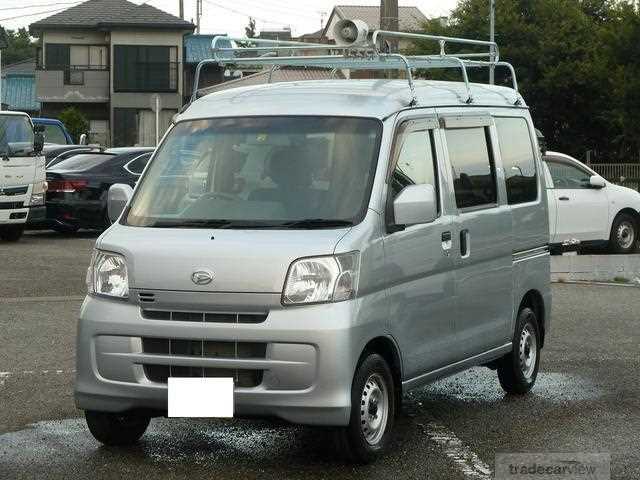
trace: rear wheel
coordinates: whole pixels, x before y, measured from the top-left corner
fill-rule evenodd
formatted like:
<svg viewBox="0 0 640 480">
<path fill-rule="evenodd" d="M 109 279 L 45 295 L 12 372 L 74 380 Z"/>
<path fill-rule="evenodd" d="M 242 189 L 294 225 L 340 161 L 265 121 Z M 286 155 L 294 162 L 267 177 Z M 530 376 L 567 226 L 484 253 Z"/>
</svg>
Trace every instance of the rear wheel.
<svg viewBox="0 0 640 480">
<path fill-rule="evenodd" d="M 535 383 L 538 374 L 540 355 L 540 341 L 537 317 L 534 311 L 528 307 L 523 307 L 519 312 L 514 335 L 512 351 L 501 359 L 497 370 L 500 383 L 502 387 L 507 393 L 522 394 L 529 392 Z"/>
<path fill-rule="evenodd" d="M 609 247 L 612 253 L 625 254 L 629 254 L 634 252 L 637 246 L 638 238 L 638 223 L 634 217 L 625 213 L 620 213 L 615 217 L 612 227 L 609 243 Z"/>
<path fill-rule="evenodd" d="M 0 239 L 5 241 L 12 242 L 17 242 L 21 237 L 24 231 L 24 225 L 10 225 L 8 226 L 0 227 Z"/>
<path fill-rule="evenodd" d="M 358 463 L 370 463 L 382 455 L 389 445 L 396 411 L 394 383 L 390 368 L 382 356 L 375 354 L 368 354 L 357 368 L 352 385 L 350 422 L 348 426 L 338 431 L 339 444 L 343 451 L 354 461 Z"/>
<path fill-rule="evenodd" d="M 85 411 L 85 418 L 89 429 L 94 438 L 104 444 L 110 446 L 122 446 L 134 444 L 140 439 L 145 432 L 150 422 L 150 417 L 148 416 L 125 413 L 97 412 L 98 411 Z"/>
</svg>

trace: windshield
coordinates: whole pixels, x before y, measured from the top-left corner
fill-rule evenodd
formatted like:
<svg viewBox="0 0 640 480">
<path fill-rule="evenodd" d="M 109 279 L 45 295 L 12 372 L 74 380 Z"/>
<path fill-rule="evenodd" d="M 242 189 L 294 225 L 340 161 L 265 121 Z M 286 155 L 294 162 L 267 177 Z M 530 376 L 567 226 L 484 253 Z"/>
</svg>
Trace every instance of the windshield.
<svg viewBox="0 0 640 480">
<path fill-rule="evenodd" d="M 34 135 L 33 130 L 28 117 L 21 115 L 0 115 L 0 155 L 5 156 L 29 156 L 33 153 Z"/>
<path fill-rule="evenodd" d="M 43 127 L 45 128 L 44 132 L 45 142 L 53 144 L 58 144 L 65 145 L 68 143 L 65 135 L 62 129 L 59 125 L 47 124 Z"/>
<path fill-rule="evenodd" d="M 361 220 L 366 209 L 374 175 L 381 129 L 380 121 L 370 119 L 319 117 L 259 117 L 212 119 L 182 122 L 174 127 L 155 156 L 140 185 L 132 202 L 126 221 L 129 225 L 157 227 L 283 228 L 314 228 L 347 226 Z"/>
</svg>

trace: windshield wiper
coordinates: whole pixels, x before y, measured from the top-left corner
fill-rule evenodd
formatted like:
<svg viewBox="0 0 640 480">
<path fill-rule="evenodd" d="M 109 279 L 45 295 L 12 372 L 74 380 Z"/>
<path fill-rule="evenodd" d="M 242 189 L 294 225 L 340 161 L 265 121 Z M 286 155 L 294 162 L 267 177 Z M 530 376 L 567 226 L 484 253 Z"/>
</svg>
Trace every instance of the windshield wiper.
<svg viewBox="0 0 640 480">
<path fill-rule="evenodd" d="M 219 228 L 224 227 L 231 223 L 229 220 L 186 220 L 182 221 L 178 220 L 172 221 L 159 221 L 154 224 L 149 226 L 156 228 Z"/>
<path fill-rule="evenodd" d="M 305 228 L 309 229 L 320 228 L 345 227 L 354 226 L 352 221 L 337 219 L 309 218 L 311 219 L 306 219 L 288 222 L 286 222 L 280 225 L 281 227 L 290 228 Z"/>
</svg>

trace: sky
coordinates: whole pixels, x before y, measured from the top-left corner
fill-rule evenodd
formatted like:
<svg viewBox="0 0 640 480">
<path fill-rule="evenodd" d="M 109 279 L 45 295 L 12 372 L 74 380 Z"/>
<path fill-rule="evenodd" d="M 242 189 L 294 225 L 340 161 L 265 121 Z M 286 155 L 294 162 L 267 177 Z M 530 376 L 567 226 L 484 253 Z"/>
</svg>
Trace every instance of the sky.
<svg viewBox="0 0 640 480">
<path fill-rule="evenodd" d="M 369 5 L 380 5 L 380 0 L 208 0 L 203 0 L 203 11 L 201 33 L 227 33 L 231 35 L 243 35 L 249 16 L 256 18 L 257 31 L 291 27 L 294 36 L 319 30 L 324 13 L 325 22 L 334 4 Z M 0 26 L 9 29 L 17 29 L 70 7 L 81 2 L 70 0 L 0 0 Z M 458 0 L 399 0 L 400 5 L 418 6 L 427 17 L 447 16 Z M 178 15 L 178 0 L 129 0 L 135 3 L 147 3 L 165 11 Z M 185 19 L 189 20 L 193 18 L 195 24 L 196 0 L 184 0 L 185 8 Z"/>
</svg>

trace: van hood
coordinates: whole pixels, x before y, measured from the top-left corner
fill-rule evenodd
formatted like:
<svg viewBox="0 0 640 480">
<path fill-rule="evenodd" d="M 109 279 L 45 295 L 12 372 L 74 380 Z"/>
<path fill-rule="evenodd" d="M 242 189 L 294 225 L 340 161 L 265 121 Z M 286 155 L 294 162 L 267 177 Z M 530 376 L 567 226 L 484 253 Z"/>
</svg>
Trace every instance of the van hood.
<svg viewBox="0 0 640 480">
<path fill-rule="evenodd" d="M 350 230 L 346 228 L 339 229 L 287 230 L 177 229 L 134 227 L 115 224 L 97 241 L 97 248 L 122 254 L 126 257 L 130 289 L 141 289 L 183 291 L 250 293 L 281 293 L 290 264 L 297 258 L 333 254 L 338 241 Z M 192 279 L 193 274 L 200 271 L 208 272 L 214 278 L 208 285 L 197 285 Z"/>
</svg>

